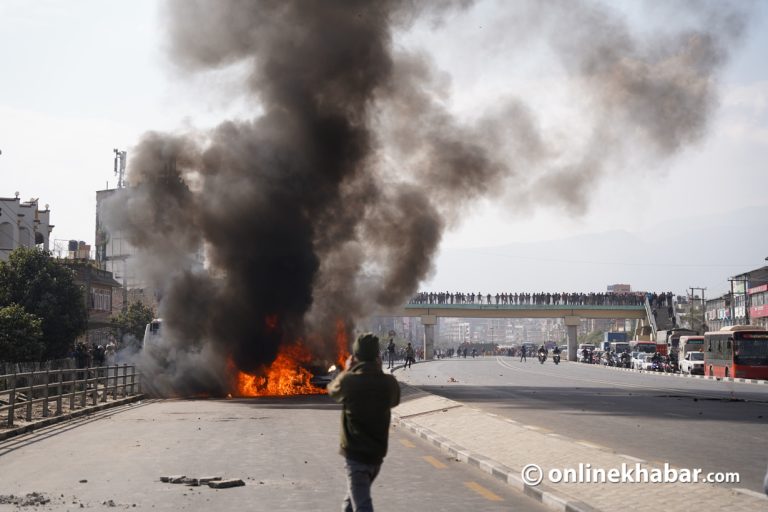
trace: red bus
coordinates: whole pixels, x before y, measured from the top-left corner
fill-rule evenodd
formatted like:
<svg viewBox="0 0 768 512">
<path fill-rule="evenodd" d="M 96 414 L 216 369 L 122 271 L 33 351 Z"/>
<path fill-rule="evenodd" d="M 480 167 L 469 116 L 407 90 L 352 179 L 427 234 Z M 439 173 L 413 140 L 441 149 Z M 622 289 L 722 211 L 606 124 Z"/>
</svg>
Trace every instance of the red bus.
<svg viewBox="0 0 768 512">
<path fill-rule="evenodd" d="M 768 379 L 768 330 L 753 326 L 743 325 L 725 327 L 719 331 L 707 332 L 704 337 L 705 371 L 708 376 L 759 379 Z"/>
</svg>

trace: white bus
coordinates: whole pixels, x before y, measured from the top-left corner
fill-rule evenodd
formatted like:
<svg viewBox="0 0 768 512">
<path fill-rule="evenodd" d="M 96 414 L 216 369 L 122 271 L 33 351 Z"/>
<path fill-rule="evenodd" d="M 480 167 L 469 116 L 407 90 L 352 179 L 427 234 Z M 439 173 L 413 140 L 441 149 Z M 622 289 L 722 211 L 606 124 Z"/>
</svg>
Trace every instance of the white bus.
<svg viewBox="0 0 768 512">
<path fill-rule="evenodd" d="M 144 336 L 142 344 L 142 350 L 146 349 L 149 346 L 155 344 L 161 335 L 162 319 L 154 319 L 146 325 L 145 330 Z"/>
</svg>

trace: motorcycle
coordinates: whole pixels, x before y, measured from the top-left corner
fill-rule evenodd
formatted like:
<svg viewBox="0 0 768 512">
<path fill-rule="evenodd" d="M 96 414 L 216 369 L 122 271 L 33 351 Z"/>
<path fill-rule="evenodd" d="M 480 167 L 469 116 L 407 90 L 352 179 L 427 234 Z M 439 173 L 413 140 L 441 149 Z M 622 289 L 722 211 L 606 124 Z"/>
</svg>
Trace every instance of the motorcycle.
<svg viewBox="0 0 768 512">
<path fill-rule="evenodd" d="M 539 362 L 542 364 L 546 361 L 547 357 L 547 355 L 543 353 L 539 353 L 538 356 Z"/>
<path fill-rule="evenodd" d="M 629 354 L 625 353 L 621 355 L 621 367 L 626 368 L 630 368 L 631 366 L 631 358 Z"/>
<path fill-rule="evenodd" d="M 554 364 L 558 365 L 560 361 L 560 354 L 554 354 L 553 356 L 553 360 Z"/>
</svg>

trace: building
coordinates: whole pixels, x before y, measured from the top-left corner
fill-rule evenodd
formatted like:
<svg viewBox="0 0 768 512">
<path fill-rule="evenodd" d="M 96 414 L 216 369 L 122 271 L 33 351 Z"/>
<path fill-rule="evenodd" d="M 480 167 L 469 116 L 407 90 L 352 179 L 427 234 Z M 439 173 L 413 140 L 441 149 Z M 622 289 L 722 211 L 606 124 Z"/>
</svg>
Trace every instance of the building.
<svg viewBox="0 0 768 512">
<path fill-rule="evenodd" d="M 609 293 L 631 293 L 631 285 L 627 284 L 615 284 L 606 286 Z"/>
<path fill-rule="evenodd" d="M 732 305 L 732 294 L 728 293 L 718 297 L 705 300 L 705 317 L 707 330 L 712 331 L 716 331 L 728 326 L 733 325 L 731 303 Z"/>
<path fill-rule="evenodd" d="M 749 301 L 749 314 L 751 323 L 762 327 L 768 329 L 768 284 L 763 284 L 748 289 Z"/>
<path fill-rule="evenodd" d="M 47 204 L 44 211 L 38 208 L 38 199 L 31 199 L 25 202 L 21 202 L 17 194 L 15 198 L 6 198 L 0 197 L 0 261 L 7 261 L 10 252 L 20 247 L 38 247 L 48 251 L 51 232 L 55 226 L 50 224 L 50 211 Z"/>
<path fill-rule="evenodd" d="M 118 313 L 119 309 L 114 308 L 113 296 L 118 295 L 114 292 L 122 287 L 113 277 L 112 273 L 98 268 L 92 260 L 84 259 L 59 259 L 59 263 L 72 269 L 75 276 L 75 282 L 81 286 L 88 313 L 88 324 L 84 339 L 87 344 L 100 345 L 106 345 L 112 335 L 111 320 L 113 314 Z"/>
<path fill-rule="evenodd" d="M 114 290 L 113 304 L 117 311 L 123 310 L 130 304 L 136 302 L 142 302 L 157 311 L 158 299 L 155 289 L 147 284 L 136 269 L 134 258 L 138 250 L 128 242 L 126 234 L 121 231 L 110 231 L 104 223 L 104 209 L 106 201 L 115 194 L 124 193 L 126 188 L 110 189 L 97 191 L 95 245 L 95 259 L 97 267 L 112 274 L 113 278 L 120 283 L 120 287 Z"/>
<path fill-rule="evenodd" d="M 740 308 L 739 312 L 744 320 L 744 322 L 739 322 L 768 328 L 768 265 L 733 277 L 732 276 L 731 281 L 736 304 Z"/>
<path fill-rule="evenodd" d="M 714 331 L 730 325 L 753 325 L 768 328 L 768 266 L 764 266 L 729 278 L 731 286 L 731 291 L 719 297 L 706 300 L 705 315 L 708 330 Z"/>
</svg>

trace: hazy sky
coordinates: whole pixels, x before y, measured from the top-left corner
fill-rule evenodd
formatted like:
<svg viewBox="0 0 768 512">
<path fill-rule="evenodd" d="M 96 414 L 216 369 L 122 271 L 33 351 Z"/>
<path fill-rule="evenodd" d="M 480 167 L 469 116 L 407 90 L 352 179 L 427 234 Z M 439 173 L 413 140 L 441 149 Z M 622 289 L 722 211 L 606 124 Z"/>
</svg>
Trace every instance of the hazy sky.
<svg viewBox="0 0 768 512">
<path fill-rule="evenodd" d="M 54 239 L 76 239 L 94 243 L 95 191 L 117 183 L 112 171 L 113 148 L 127 149 L 130 163 L 131 148 L 145 131 L 212 126 L 229 117 L 253 118 L 259 107 L 239 98 L 237 71 L 192 77 L 174 69 L 167 60 L 160 2 L 149 0 L 34 0 L 0 0 L 0 196 L 11 197 L 18 190 L 23 200 L 38 197 L 41 205 L 50 204 Z M 641 231 L 663 223 L 673 211 L 726 212 L 745 205 L 768 207 L 768 67 L 765 56 L 768 49 L 768 1 L 757 2 L 747 34 L 733 52 L 719 83 L 720 103 L 702 140 L 668 160 L 653 162 L 653 169 L 635 169 L 631 162 L 594 185 L 588 212 L 579 217 L 532 197 L 535 208 L 522 210 L 502 198 L 479 204 L 459 215 L 463 221 L 448 233 L 442 246 L 451 248 L 492 246 L 615 229 Z M 408 33 L 399 35 L 395 44 L 411 49 L 421 48 L 447 76 L 444 99 L 455 112 L 468 118 L 495 105 L 496 98 L 511 94 L 526 97 L 544 123 L 573 123 L 568 86 L 544 50 L 517 35 L 506 19 L 515 1 L 488 1 L 449 16 L 441 25 L 417 22 Z M 670 15 L 662 6 L 671 2 L 631 2 L 623 14 L 637 31 L 663 30 Z M 763 235 L 756 243 L 766 246 Z"/>
</svg>

